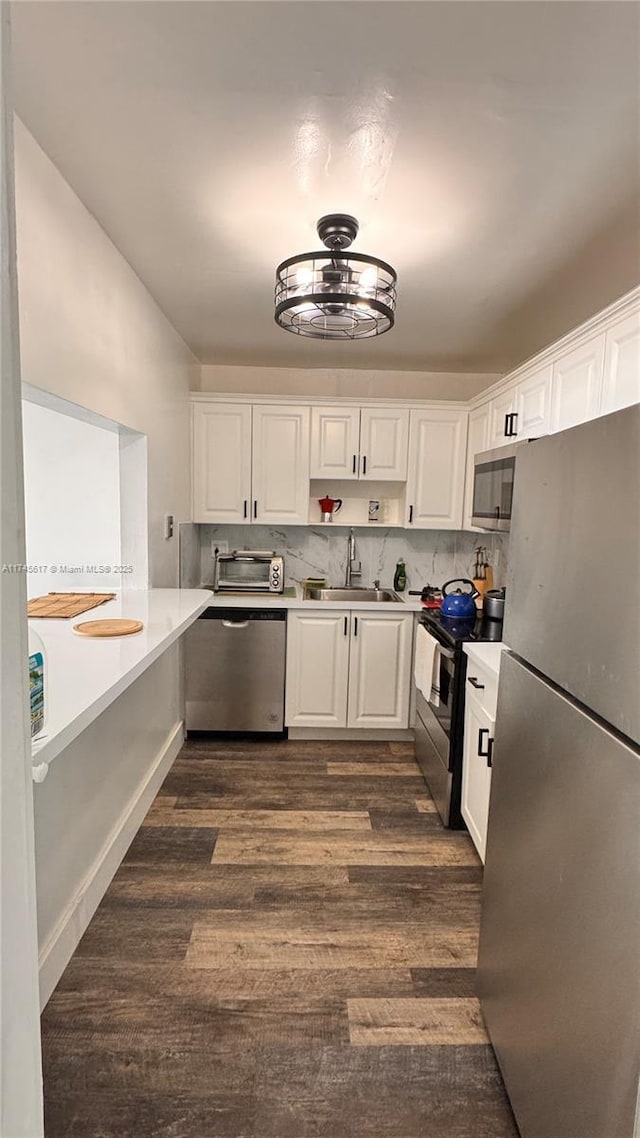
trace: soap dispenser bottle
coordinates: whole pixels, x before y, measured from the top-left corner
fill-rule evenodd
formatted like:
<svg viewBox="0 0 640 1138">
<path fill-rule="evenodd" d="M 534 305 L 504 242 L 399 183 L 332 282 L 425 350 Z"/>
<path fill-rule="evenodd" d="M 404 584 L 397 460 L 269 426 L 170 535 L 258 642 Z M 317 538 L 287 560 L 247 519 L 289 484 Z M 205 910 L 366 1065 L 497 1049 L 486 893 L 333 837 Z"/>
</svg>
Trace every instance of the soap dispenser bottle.
<svg viewBox="0 0 640 1138">
<path fill-rule="evenodd" d="M 394 589 L 398 592 L 402 592 L 405 590 L 407 581 L 405 562 L 401 559 L 397 563 L 393 581 Z"/>
</svg>

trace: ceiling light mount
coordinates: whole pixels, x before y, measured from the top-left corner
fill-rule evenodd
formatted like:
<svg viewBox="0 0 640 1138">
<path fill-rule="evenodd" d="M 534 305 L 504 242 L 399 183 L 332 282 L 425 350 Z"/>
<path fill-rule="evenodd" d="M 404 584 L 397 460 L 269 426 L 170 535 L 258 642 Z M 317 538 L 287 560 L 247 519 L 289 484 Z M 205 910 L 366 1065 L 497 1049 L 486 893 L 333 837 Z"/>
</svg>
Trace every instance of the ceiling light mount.
<svg viewBox="0 0 640 1138">
<path fill-rule="evenodd" d="M 349 214 L 330 214 L 319 218 L 317 232 L 327 249 L 299 255 L 283 261 L 276 270 L 275 300 L 275 322 L 286 331 L 312 338 L 330 340 L 355 340 L 380 335 L 394 327 L 397 277 L 394 268 L 378 258 L 358 253 L 345 253 L 356 237 L 359 227 L 357 219 Z"/>
<path fill-rule="evenodd" d="M 356 237 L 360 226 L 356 218 L 347 214 L 330 214 L 322 217 L 318 220 L 316 227 L 319 238 L 327 248 L 337 251 L 347 248 L 352 244 Z"/>
</svg>

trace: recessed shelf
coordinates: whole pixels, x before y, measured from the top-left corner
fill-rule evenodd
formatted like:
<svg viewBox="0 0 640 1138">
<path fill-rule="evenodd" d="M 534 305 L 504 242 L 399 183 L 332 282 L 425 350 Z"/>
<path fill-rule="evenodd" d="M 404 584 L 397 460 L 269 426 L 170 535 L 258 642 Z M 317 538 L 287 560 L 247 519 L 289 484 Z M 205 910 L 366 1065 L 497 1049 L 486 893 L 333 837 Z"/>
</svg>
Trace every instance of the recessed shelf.
<svg viewBox="0 0 640 1138">
<path fill-rule="evenodd" d="M 310 480 L 309 523 L 315 525 L 348 526 L 360 527 L 370 529 L 403 528 L 404 522 L 406 485 L 404 482 L 332 480 Z M 334 515 L 333 521 L 329 523 L 322 523 L 319 499 L 326 496 L 342 500 L 342 506 Z M 369 501 L 380 502 L 379 519 L 375 521 L 369 521 Z"/>
</svg>

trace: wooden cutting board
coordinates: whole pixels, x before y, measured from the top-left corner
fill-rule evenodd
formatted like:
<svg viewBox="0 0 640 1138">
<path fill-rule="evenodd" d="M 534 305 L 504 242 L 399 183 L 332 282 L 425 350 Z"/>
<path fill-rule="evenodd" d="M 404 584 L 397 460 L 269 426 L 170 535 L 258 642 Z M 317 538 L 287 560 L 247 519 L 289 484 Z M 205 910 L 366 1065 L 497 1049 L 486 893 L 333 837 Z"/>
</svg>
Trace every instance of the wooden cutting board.
<svg viewBox="0 0 640 1138">
<path fill-rule="evenodd" d="M 119 618 L 108 619 L 82 622 L 73 626 L 73 631 L 80 635 L 90 637 L 109 637 L 130 635 L 143 630 L 143 623 L 138 620 Z"/>
<path fill-rule="evenodd" d="M 31 599 L 28 603 L 28 616 L 42 618 L 71 618 L 113 599 L 117 595 L 113 593 L 104 594 L 92 593 L 52 592 L 45 596 Z"/>
</svg>

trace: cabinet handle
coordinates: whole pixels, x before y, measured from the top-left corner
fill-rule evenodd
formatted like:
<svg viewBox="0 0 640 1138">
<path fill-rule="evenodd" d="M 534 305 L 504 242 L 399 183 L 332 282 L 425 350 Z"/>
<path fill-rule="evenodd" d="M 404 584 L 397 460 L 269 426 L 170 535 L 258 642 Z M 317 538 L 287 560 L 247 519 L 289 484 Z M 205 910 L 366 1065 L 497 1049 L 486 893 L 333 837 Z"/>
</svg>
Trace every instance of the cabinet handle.
<svg viewBox="0 0 640 1138">
<path fill-rule="evenodd" d="M 254 500 L 253 507 L 253 516 L 255 520 L 257 517 L 257 507 L 258 505 L 257 500 Z"/>
<path fill-rule="evenodd" d="M 356 636 L 357 638 L 358 632 L 358 618 L 354 616 L 354 636 Z"/>
<path fill-rule="evenodd" d="M 475 689 L 480 690 L 484 690 L 485 686 L 484 684 L 479 683 L 477 677 L 472 677 L 468 677 L 468 681 Z"/>
<path fill-rule="evenodd" d="M 413 519 L 413 505 L 410 505 L 409 510 L 409 524 L 411 524 Z"/>
<path fill-rule="evenodd" d="M 366 470 L 367 460 L 366 455 L 364 455 L 362 461 L 362 471 L 363 475 L 366 475 Z"/>
<path fill-rule="evenodd" d="M 357 469 L 357 455 L 355 454 L 354 453 L 353 458 L 352 473 L 355 474 Z"/>
<path fill-rule="evenodd" d="M 348 618 L 346 615 L 344 618 L 344 636 L 346 637 L 348 633 Z"/>
<path fill-rule="evenodd" d="M 248 515 L 248 500 L 244 500 L 243 515 L 244 518 L 246 519 Z"/>
<path fill-rule="evenodd" d="M 505 415 L 505 426 L 504 435 L 509 438 L 516 437 L 518 432 L 517 433 L 516 422 L 518 417 L 517 413 L 513 412 Z"/>
<path fill-rule="evenodd" d="M 492 767 L 492 755 L 494 739 L 490 736 L 489 729 L 485 728 L 480 728 L 478 732 L 478 738 L 477 751 L 478 757 L 486 758 L 488 767 Z M 486 733 L 487 737 L 487 746 L 486 750 L 483 750 L 483 737 Z"/>
</svg>

